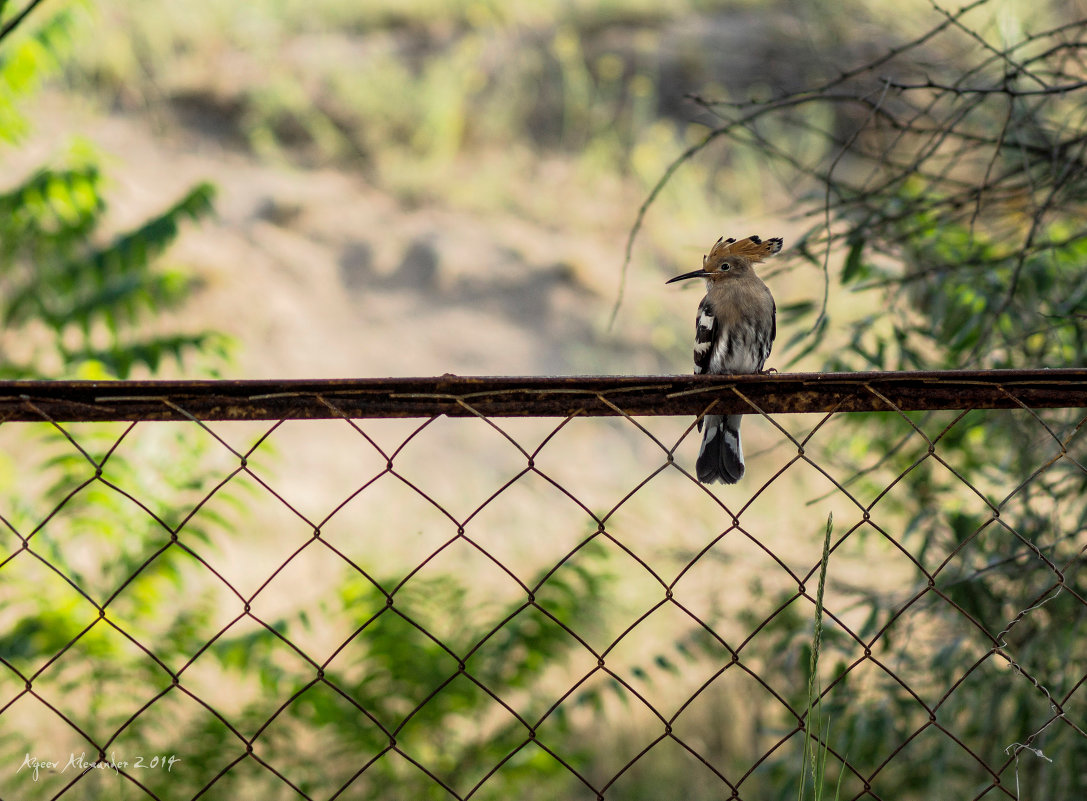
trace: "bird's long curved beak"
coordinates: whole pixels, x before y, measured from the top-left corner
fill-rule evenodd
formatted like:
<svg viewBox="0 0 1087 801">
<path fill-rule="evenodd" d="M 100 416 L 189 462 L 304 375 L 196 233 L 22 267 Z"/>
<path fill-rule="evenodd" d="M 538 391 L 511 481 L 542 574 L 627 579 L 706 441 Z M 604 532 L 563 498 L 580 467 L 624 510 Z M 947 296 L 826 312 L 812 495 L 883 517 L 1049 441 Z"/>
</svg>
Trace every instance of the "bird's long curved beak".
<svg viewBox="0 0 1087 801">
<path fill-rule="evenodd" d="M 666 284 L 668 284 L 682 280 L 693 278 L 706 278 L 709 274 L 703 269 L 699 269 L 694 271 L 677 276 L 666 281 Z"/>
</svg>

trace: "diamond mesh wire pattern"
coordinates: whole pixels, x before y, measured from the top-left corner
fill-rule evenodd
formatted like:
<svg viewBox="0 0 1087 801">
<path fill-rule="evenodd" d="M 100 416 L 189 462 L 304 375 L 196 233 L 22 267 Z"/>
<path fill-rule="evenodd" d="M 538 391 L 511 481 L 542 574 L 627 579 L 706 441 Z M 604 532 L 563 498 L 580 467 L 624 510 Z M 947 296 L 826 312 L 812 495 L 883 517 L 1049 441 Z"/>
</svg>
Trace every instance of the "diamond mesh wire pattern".
<svg viewBox="0 0 1087 801">
<path fill-rule="evenodd" d="M 1087 601 L 1081 568 L 1087 552 L 1083 391 L 1070 382 L 1065 409 L 1041 410 L 1023 400 L 1038 397 L 1013 380 L 997 383 L 1005 410 L 917 413 L 877 382 L 857 380 L 853 394 L 802 398 L 819 416 L 780 415 L 751 387 L 732 385 L 724 399 L 694 392 L 702 413 L 720 403 L 744 404 L 749 472 L 737 487 L 705 488 L 692 475 L 695 419 L 631 414 L 628 393 L 603 391 L 586 381 L 578 409 L 548 418 L 493 417 L 478 394 L 433 393 L 431 414 L 413 419 L 360 419 L 342 398 L 286 385 L 276 399 L 322 407 L 328 419 L 223 422 L 175 397 L 112 384 L 113 400 L 130 396 L 181 421 L 80 422 L 69 408 L 63 423 L 46 400 L 19 395 L 23 422 L 1 425 L 11 478 L 1 509 L 0 729 L 5 756 L 1 797 L 264 798 L 633 798 L 685 796 L 747 799 L 797 796 L 807 736 L 824 752 L 841 798 L 919 798 L 927 770 L 951 771 L 955 798 L 1029 798 L 1033 781 L 1077 794 L 1084 779 L 1073 761 L 1087 750 Z M 811 628 L 827 513 L 833 513 L 816 707 L 809 706 Z M 993 464 L 1017 444 L 977 439 L 1014 418 L 1031 450 L 1025 468 Z M 877 453 L 857 452 L 856 423 L 877 427 L 886 445 Z M 571 384 L 537 387 L 541 410 Z M 857 418 L 842 409 L 874 404 L 886 411 Z M 517 414 L 532 415 L 534 399 L 521 397 Z"/>
</svg>

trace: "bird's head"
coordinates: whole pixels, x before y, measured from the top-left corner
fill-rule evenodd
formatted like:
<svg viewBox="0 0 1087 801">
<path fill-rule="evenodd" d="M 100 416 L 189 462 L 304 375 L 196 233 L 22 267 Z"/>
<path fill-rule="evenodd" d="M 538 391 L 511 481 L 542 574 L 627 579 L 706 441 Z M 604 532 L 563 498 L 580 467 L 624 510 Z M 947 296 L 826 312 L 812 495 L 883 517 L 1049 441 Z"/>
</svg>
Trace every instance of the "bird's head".
<svg viewBox="0 0 1087 801">
<path fill-rule="evenodd" d="M 777 237 L 764 240 L 757 236 L 753 235 L 738 241 L 733 238 L 721 238 L 714 244 L 709 253 L 704 256 L 702 269 L 683 274 L 670 279 L 667 283 L 693 278 L 705 278 L 708 283 L 739 278 L 753 271 L 753 265 L 780 251 L 783 239 Z"/>
</svg>

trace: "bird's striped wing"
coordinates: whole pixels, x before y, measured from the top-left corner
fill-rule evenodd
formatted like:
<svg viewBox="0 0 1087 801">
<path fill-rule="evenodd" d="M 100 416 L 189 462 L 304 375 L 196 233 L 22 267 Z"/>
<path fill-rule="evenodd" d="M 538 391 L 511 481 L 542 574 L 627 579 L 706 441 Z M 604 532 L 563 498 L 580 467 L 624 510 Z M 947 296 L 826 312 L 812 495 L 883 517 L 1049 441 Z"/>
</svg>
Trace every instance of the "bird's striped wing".
<svg viewBox="0 0 1087 801">
<path fill-rule="evenodd" d="M 718 322 L 712 312 L 709 304 L 708 297 L 704 297 L 699 305 L 696 317 L 696 333 L 694 349 L 694 374 L 703 374 L 709 371 L 712 353 L 718 330 Z M 703 427 L 703 419 L 699 418 L 697 422 L 697 430 L 701 432 Z"/>
<path fill-rule="evenodd" d="M 696 332 L 694 350 L 694 374 L 701 374 L 709 372 L 711 356 L 718 329 L 718 322 L 712 312 L 708 298 L 703 298 L 699 305 L 696 317 Z"/>
</svg>

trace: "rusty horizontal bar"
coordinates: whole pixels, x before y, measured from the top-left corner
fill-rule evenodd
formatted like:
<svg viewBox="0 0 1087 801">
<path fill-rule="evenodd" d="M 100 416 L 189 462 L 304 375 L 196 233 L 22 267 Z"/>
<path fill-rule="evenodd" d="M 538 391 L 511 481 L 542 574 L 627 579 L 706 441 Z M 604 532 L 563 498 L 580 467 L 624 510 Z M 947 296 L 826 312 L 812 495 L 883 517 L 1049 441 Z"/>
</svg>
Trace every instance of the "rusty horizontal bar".
<svg viewBox="0 0 1087 801">
<path fill-rule="evenodd" d="M 456 416 L 478 414 L 498 417 L 591 415 L 692 415 L 707 411 L 734 413 L 816 413 L 832 411 L 867 411 L 999 408 L 1087 407 L 1087 369 L 1029 370 L 773 374 L 764 376 L 618 376 L 476 377 L 445 375 L 439 377 L 279 380 L 0 381 L 0 421 L 33 421 L 252 420 Z"/>
</svg>

